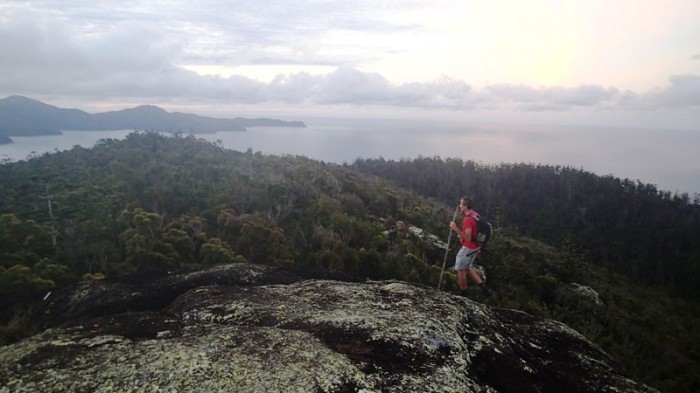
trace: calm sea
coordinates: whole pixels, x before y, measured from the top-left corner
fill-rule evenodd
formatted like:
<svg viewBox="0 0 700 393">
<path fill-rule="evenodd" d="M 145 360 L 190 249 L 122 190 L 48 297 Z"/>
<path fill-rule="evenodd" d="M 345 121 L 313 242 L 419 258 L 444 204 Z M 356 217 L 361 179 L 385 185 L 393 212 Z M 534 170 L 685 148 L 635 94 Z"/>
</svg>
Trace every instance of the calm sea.
<svg viewBox="0 0 700 393">
<path fill-rule="evenodd" d="M 674 192 L 700 193 L 700 131 L 659 130 L 630 128 L 586 127 L 541 125 L 469 124 L 444 122 L 367 119 L 310 119 L 305 121 L 307 128 L 254 127 L 245 132 L 224 132 L 196 135 L 211 142 L 219 140 L 225 148 L 242 151 L 249 149 L 275 155 L 301 155 L 328 162 L 351 164 L 357 157 L 395 159 L 428 156 L 453 157 L 474 160 L 489 164 L 523 162 L 573 166 L 601 175 L 611 174 L 616 177 L 627 178 L 657 185 L 659 189 Z M 69 149 L 75 145 L 90 147 L 103 138 L 123 139 L 131 130 L 116 131 L 68 131 L 59 136 L 25 137 L 13 137 L 14 145 L 0 145 L 0 159 L 22 160 L 32 155 Z"/>
</svg>

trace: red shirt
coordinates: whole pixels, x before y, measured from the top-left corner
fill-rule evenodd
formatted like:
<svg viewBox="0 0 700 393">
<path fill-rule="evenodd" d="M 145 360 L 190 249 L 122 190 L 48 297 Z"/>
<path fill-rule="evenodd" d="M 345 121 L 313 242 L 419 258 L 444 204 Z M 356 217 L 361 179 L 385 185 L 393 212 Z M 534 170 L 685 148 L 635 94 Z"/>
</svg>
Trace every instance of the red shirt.
<svg viewBox="0 0 700 393">
<path fill-rule="evenodd" d="M 462 231 L 466 232 L 468 228 L 471 228 L 471 238 L 467 241 L 460 239 L 462 246 L 472 249 L 477 249 L 478 245 L 473 242 L 477 234 L 477 225 L 476 220 L 469 217 L 472 216 L 479 217 L 478 213 L 471 211 L 468 216 L 465 216 L 462 225 Z"/>
</svg>

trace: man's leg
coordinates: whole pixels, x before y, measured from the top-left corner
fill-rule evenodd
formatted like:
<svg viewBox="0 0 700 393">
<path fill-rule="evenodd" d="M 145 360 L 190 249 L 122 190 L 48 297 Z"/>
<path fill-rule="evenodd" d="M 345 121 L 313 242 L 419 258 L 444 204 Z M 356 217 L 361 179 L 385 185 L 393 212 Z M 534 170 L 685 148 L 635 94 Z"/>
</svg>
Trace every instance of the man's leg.
<svg viewBox="0 0 700 393">
<path fill-rule="evenodd" d="M 468 277 L 470 281 L 477 285 L 482 285 L 483 281 L 479 274 L 474 270 L 469 268 L 466 272 L 466 276 Z"/>
<path fill-rule="evenodd" d="M 467 270 L 458 270 L 457 273 L 459 286 L 462 291 L 466 290 L 468 287 Z"/>
<path fill-rule="evenodd" d="M 476 285 L 481 287 L 481 293 L 486 297 L 490 296 L 493 292 L 491 289 L 486 286 L 483 280 L 476 270 L 470 269 L 466 271 L 470 281 L 471 281 Z"/>
</svg>

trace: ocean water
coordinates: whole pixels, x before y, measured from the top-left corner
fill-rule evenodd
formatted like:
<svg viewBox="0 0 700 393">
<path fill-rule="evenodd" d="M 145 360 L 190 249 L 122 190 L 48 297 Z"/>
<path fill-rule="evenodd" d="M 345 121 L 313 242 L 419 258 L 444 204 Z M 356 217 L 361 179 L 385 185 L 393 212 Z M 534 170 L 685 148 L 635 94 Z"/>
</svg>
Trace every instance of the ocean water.
<svg viewBox="0 0 700 393">
<path fill-rule="evenodd" d="M 95 143 L 102 139 L 123 139 L 134 130 L 117 130 L 115 131 L 64 131 L 62 135 L 58 135 L 27 137 L 11 137 L 14 143 L 10 144 L 0 144 L 0 160 L 8 160 L 12 161 L 25 160 L 33 156 L 60 151 L 68 150 L 77 145 L 86 148 L 94 147 Z"/>
<path fill-rule="evenodd" d="M 469 159 L 488 164 L 509 163 L 535 163 L 574 166 L 601 175 L 609 175 L 655 184 L 660 190 L 693 194 L 700 193 L 700 131 L 664 130 L 629 128 L 507 124 L 477 124 L 431 121 L 314 118 L 304 120 L 308 128 L 254 127 L 245 132 L 222 132 L 211 134 L 197 134 L 199 138 L 222 143 L 224 148 L 242 151 L 249 149 L 275 155 L 300 155 L 323 161 L 337 163 L 350 163 L 359 158 L 376 158 L 395 159 L 434 156 Z M 59 136 L 13 138 L 14 144 L 0 146 L 0 159 L 18 160 L 26 159 L 28 155 L 64 150 L 76 145 L 91 147 L 101 138 L 123 139 L 131 130 L 115 131 L 68 131 Z"/>
</svg>

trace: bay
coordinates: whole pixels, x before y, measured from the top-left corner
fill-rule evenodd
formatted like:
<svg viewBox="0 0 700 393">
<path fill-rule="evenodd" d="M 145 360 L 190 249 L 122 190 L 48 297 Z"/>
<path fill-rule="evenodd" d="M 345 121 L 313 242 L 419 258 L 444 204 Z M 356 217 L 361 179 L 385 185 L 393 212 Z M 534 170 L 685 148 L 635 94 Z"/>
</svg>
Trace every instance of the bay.
<svg viewBox="0 0 700 393">
<path fill-rule="evenodd" d="M 12 161 L 25 160 L 31 157 L 49 153 L 68 150 L 77 145 L 86 148 L 94 147 L 95 143 L 102 139 L 123 139 L 134 130 L 114 130 L 112 131 L 63 131 L 62 135 L 35 136 L 29 137 L 11 137 L 14 143 L 0 145 L 0 160 L 8 160 Z"/>
<path fill-rule="evenodd" d="M 245 132 L 221 132 L 210 134 L 196 134 L 198 138 L 222 144 L 224 148 L 242 151 L 249 149 L 275 155 L 298 155 L 333 163 L 351 163 L 358 158 L 377 158 L 394 159 L 438 156 L 444 158 L 458 158 L 474 160 L 486 164 L 513 163 L 528 163 L 571 166 L 599 174 L 632 179 L 656 185 L 660 190 L 691 194 L 700 193 L 700 157 L 696 153 L 700 148 L 700 131 L 526 124 L 483 124 L 420 120 L 315 118 L 303 119 L 308 128 L 254 127 Z M 0 146 L 0 159 L 21 160 L 32 154 L 36 155 L 68 149 L 75 145 L 89 148 L 102 138 L 122 139 L 132 130 L 114 131 L 65 131 L 61 136 L 13 137 L 14 144 Z"/>
</svg>

